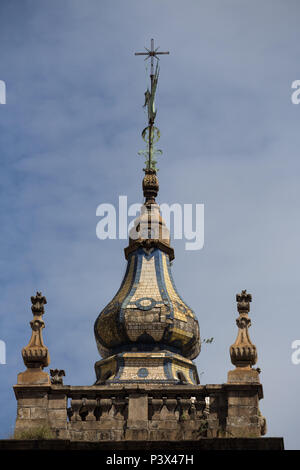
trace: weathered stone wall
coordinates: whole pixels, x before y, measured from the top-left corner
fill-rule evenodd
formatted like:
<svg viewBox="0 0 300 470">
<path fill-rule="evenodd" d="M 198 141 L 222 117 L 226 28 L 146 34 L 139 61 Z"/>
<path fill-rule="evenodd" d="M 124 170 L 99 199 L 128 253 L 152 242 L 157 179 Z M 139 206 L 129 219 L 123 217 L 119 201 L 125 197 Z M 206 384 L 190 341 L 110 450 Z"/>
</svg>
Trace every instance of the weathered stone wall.
<svg viewBox="0 0 300 470">
<path fill-rule="evenodd" d="M 262 386 L 258 384 L 227 384 L 218 385 L 194 386 L 138 385 L 132 384 L 128 385 L 78 386 L 52 385 L 16 385 L 14 389 L 18 404 L 16 427 L 16 433 L 44 425 L 49 426 L 56 438 L 80 441 L 122 441 L 197 440 L 203 437 L 260 437 L 265 431 L 265 423 L 259 411 L 259 400 L 262 396 Z"/>
</svg>

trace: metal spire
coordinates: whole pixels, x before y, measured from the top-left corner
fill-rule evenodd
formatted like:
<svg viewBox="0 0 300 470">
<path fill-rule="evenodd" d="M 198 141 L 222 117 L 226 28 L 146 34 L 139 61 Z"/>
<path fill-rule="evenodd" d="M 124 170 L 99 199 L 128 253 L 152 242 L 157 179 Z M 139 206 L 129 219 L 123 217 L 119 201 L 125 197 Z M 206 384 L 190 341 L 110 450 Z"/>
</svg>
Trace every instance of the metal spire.
<svg viewBox="0 0 300 470">
<path fill-rule="evenodd" d="M 159 68 L 158 63 L 159 59 L 158 55 L 165 55 L 170 53 L 158 51 L 159 48 L 154 49 L 154 39 L 151 39 L 151 49 L 145 48 L 146 52 L 136 52 L 135 55 L 141 55 L 146 56 L 145 60 L 151 59 L 151 68 L 150 72 L 151 90 L 147 89 L 145 93 L 145 100 L 144 107 L 147 107 L 148 113 L 148 125 L 142 132 L 142 137 L 147 144 L 148 149 L 138 152 L 141 155 L 147 155 L 146 164 L 146 168 L 143 170 L 150 170 L 157 171 L 156 164 L 155 155 L 162 154 L 162 150 L 155 149 L 154 144 L 160 139 L 160 132 L 158 128 L 154 126 L 155 116 L 156 118 L 155 101 L 155 94 L 156 92 L 159 74 Z M 154 68 L 154 59 L 157 60 L 155 71 Z"/>
</svg>

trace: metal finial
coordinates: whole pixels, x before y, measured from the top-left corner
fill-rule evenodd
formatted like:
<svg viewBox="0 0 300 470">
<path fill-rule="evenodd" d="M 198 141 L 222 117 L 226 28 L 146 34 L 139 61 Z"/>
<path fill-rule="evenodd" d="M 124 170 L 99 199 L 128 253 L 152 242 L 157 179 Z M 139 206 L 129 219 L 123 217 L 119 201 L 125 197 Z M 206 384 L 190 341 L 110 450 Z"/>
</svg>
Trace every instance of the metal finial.
<svg viewBox="0 0 300 470">
<path fill-rule="evenodd" d="M 151 58 L 151 68 L 150 73 L 151 89 L 147 88 L 145 95 L 144 107 L 147 107 L 148 113 L 148 125 L 142 132 L 142 137 L 147 144 L 147 149 L 139 152 L 139 155 L 144 155 L 147 157 L 146 162 L 146 167 L 144 171 L 150 170 L 157 171 L 156 164 L 157 162 L 154 158 L 155 155 L 163 154 L 161 150 L 155 148 L 154 145 L 160 138 L 160 132 L 158 128 L 153 125 L 156 117 L 155 100 L 155 96 L 159 75 L 159 68 L 158 63 L 159 59 L 158 55 L 162 55 L 169 54 L 169 52 L 164 52 L 158 51 L 159 48 L 154 49 L 154 39 L 151 39 L 151 49 L 145 48 L 146 52 L 136 52 L 135 55 L 141 55 L 146 56 L 145 60 Z M 154 59 L 158 60 L 154 72 Z"/>
</svg>

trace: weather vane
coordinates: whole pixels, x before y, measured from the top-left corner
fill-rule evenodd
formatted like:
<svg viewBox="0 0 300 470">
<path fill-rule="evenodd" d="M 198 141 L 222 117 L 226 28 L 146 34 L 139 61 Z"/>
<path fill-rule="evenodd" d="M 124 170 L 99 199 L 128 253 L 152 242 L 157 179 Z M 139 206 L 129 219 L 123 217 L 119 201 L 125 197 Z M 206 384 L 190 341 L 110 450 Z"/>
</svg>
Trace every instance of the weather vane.
<svg viewBox="0 0 300 470">
<path fill-rule="evenodd" d="M 155 100 L 155 94 L 156 92 L 159 74 L 159 67 L 158 63 L 159 59 L 158 55 L 162 55 L 169 54 L 169 52 L 164 52 L 158 51 L 159 48 L 154 49 L 154 39 L 151 39 L 151 49 L 145 48 L 146 52 L 136 52 L 135 55 L 141 55 L 146 56 L 145 60 L 151 59 L 151 67 L 150 71 L 151 89 L 147 88 L 145 95 L 145 102 L 143 108 L 147 107 L 148 113 L 148 125 L 142 132 L 142 137 L 147 144 L 147 149 L 137 153 L 140 155 L 146 155 L 146 168 L 143 170 L 150 170 L 157 171 L 156 165 L 157 161 L 154 159 L 155 155 L 162 154 L 162 151 L 155 148 L 154 144 L 160 139 L 160 132 L 158 128 L 153 125 L 156 117 Z M 157 59 L 155 70 L 154 69 L 154 59 Z"/>
</svg>

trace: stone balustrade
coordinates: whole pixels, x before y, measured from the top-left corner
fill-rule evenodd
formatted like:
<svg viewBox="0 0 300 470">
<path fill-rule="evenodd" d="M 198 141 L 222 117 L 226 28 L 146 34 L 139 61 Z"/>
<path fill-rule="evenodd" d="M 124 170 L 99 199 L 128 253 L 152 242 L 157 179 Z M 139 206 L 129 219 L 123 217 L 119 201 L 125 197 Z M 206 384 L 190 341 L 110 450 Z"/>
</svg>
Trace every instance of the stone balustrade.
<svg viewBox="0 0 300 470">
<path fill-rule="evenodd" d="M 180 385 L 176 386 L 140 385 L 131 384 L 110 386 L 71 386 L 53 385 L 16 385 L 14 389 L 18 403 L 18 412 L 16 424 L 16 432 L 39 426 L 46 423 L 57 438 L 65 439 L 94 441 L 147 440 L 197 440 L 203 437 L 238 436 L 259 437 L 262 433 L 263 424 L 257 403 L 261 397 L 261 384 L 234 385 L 230 384 L 199 386 Z"/>
</svg>

